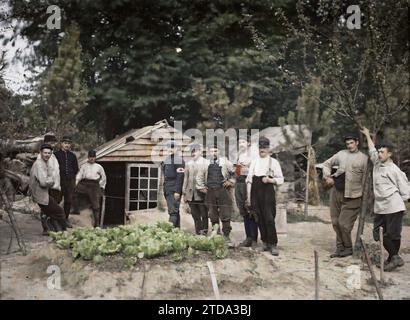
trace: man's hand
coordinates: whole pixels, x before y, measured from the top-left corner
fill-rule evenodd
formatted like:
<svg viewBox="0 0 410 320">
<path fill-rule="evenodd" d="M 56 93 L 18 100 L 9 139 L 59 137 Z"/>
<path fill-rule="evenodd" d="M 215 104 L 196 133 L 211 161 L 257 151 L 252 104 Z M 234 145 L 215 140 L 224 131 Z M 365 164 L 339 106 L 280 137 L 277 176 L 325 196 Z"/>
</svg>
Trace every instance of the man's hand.
<svg viewBox="0 0 410 320">
<path fill-rule="evenodd" d="M 198 191 L 200 191 L 202 193 L 206 194 L 207 192 L 207 188 L 202 188 L 204 189 L 198 189 Z"/>
<path fill-rule="evenodd" d="M 366 137 L 369 136 L 370 136 L 370 132 L 368 128 L 364 127 L 363 126 L 360 130 L 362 134 L 363 133 Z"/>
<path fill-rule="evenodd" d="M 225 180 L 227 181 L 224 181 L 223 185 L 225 189 L 227 189 L 233 186 L 233 185 L 229 180 Z"/>
<path fill-rule="evenodd" d="M 328 188 L 330 188 L 334 186 L 334 179 L 331 177 L 327 177 L 325 180 L 325 186 Z"/>
<path fill-rule="evenodd" d="M 245 207 L 250 208 L 251 206 L 251 201 L 250 197 L 247 197 L 245 201 Z"/>
<path fill-rule="evenodd" d="M 263 177 L 262 180 L 263 183 L 273 183 L 273 178 L 265 177 Z"/>
<path fill-rule="evenodd" d="M 174 193 L 174 199 L 175 201 L 179 201 L 180 199 L 180 194 L 178 193 Z"/>
</svg>

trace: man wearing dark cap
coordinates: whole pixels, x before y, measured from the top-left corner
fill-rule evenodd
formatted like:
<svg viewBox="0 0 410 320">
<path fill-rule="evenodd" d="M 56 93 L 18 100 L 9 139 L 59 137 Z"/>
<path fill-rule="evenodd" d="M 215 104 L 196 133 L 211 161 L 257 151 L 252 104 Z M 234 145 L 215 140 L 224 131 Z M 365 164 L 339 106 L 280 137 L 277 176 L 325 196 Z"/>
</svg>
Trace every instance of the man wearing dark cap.
<svg viewBox="0 0 410 320">
<path fill-rule="evenodd" d="M 231 219 L 233 208 L 233 203 L 230 191 L 234 186 L 235 182 L 234 175 L 234 169 L 233 165 L 226 157 L 221 155 L 218 146 L 216 144 L 209 146 L 208 153 L 209 162 L 208 166 L 203 166 L 198 172 L 196 188 L 205 195 L 205 202 L 207 205 L 209 212 L 209 216 L 212 226 L 218 225 L 222 224 L 222 232 L 226 242 L 232 247 L 233 245 L 230 239 L 230 233 L 232 229 L 231 224 Z"/>
<path fill-rule="evenodd" d="M 276 202 L 274 186 L 284 184 L 284 179 L 281 167 L 278 161 L 270 156 L 271 152 L 270 141 L 267 137 L 260 137 L 259 142 L 259 157 L 252 161 L 249 170 L 246 180 L 247 184 L 247 194 L 246 205 L 252 210 L 256 212 L 258 226 L 263 244 L 263 250 L 268 251 L 274 256 L 278 256 L 279 252 L 277 246 L 278 240 L 275 223 L 276 213 Z"/>
<path fill-rule="evenodd" d="M 98 226 L 100 222 L 100 201 L 105 189 L 106 183 L 106 175 L 104 169 L 100 164 L 96 163 L 96 151 L 91 149 L 88 153 L 88 161 L 83 165 L 81 167 L 76 177 L 75 183 L 76 185 L 74 197 L 75 208 L 77 209 L 78 205 L 78 193 L 86 196 L 91 204 L 93 212 L 94 220 L 94 227 Z"/>
<path fill-rule="evenodd" d="M 59 164 L 57 159 L 54 153 L 52 153 L 47 163 L 50 171 L 53 175 L 54 185 L 49 188 L 49 195 L 59 204 L 61 200 L 61 188 L 60 173 Z M 44 143 L 49 144 L 54 151 L 58 141 L 54 134 L 46 134 L 44 137 Z M 47 216 L 42 213 L 41 219 L 43 230 L 43 234 L 46 235 L 48 234 Z M 41 153 L 39 153 L 36 159 L 41 159 Z M 71 227 L 71 224 L 67 221 L 67 227 Z"/>
<path fill-rule="evenodd" d="M 402 220 L 406 209 L 404 201 L 407 201 L 410 197 L 410 186 L 407 177 L 391 159 L 393 152 L 393 145 L 387 142 L 381 143 L 376 147 L 367 128 L 363 128 L 362 133 L 367 137 L 370 158 L 373 163 L 373 188 L 375 197 L 374 206 L 374 229 L 373 236 L 375 241 L 379 241 L 379 229 L 383 226 L 383 245 L 389 255 L 387 260 L 384 265 L 384 270 L 389 272 L 404 265 L 404 261 L 399 255 L 401 243 Z"/>
<path fill-rule="evenodd" d="M 205 195 L 196 189 L 196 184 L 198 172 L 209 164 L 209 161 L 202 156 L 203 152 L 203 149 L 201 145 L 195 143 L 189 146 L 192 158 L 185 166 L 185 172 L 183 188 L 184 201 L 188 203 L 190 208 L 191 214 L 194 221 L 196 235 L 197 234 L 207 235 L 209 222 L 208 221 L 208 210 L 204 201 Z"/>
<path fill-rule="evenodd" d="M 165 199 L 166 199 L 169 217 L 169 222 L 173 223 L 173 227 L 180 228 L 180 202 L 182 191 L 184 179 L 185 165 L 182 157 L 177 154 L 177 149 L 176 142 L 172 140 L 167 143 L 167 150 L 166 148 L 167 156 L 162 165 L 163 170 L 164 174 L 164 184 L 163 188 Z"/>
<path fill-rule="evenodd" d="M 359 145 L 359 136 L 355 133 L 351 133 L 344 136 L 344 141 L 347 149 L 340 151 L 323 163 L 323 178 L 328 186 L 331 187 L 330 202 L 330 210 L 332 225 L 336 233 L 336 251 L 329 257 L 345 257 L 353 254 L 353 249 L 351 236 L 351 232 L 360 210 L 365 179 L 365 174 L 367 167 L 368 157 L 358 149 Z M 332 168 L 337 165 L 337 170 L 332 175 Z"/>
<path fill-rule="evenodd" d="M 50 222 L 50 226 L 53 231 L 62 231 L 66 230 L 66 220 L 63 209 L 61 208 L 53 197 L 49 195 L 49 189 L 55 185 L 56 176 L 53 171 L 53 168 L 49 165 L 49 161 L 52 155 L 52 146 L 49 144 L 43 144 L 40 149 L 40 159 L 35 160 L 30 172 L 30 188 L 33 199 L 39 206 L 41 209 L 42 213 L 48 217 Z"/>
<path fill-rule="evenodd" d="M 71 208 L 72 199 L 74 191 L 75 185 L 75 177 L 79 170 L 78 165 L 77 157 L 71 150 L 72 141 L 70 137 L 64 136 L 61 142 L 61 149 L 55 153 L 55 155 L 58 161 L 60 170 L 61 196 L 59 202 L 64 198 L 64 210 L 67 220 L 69 216 Z"/>
</svg>

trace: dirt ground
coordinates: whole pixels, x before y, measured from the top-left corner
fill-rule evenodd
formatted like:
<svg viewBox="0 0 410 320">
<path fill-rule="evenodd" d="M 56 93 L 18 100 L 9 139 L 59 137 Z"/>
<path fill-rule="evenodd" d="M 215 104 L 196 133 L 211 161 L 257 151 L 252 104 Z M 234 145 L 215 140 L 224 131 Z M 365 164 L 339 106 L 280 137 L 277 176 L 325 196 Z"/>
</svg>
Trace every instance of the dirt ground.
<svg viewBox="0 0 410 320">
<path fill-rule="evenodd" d="M 68 251 L 59 249 L 46 237 L 42 236 L 40 222 L 35 215 L 17 213 L 16 215 L 29 249 L 29 254 L 25 256 L 18 252 L 15 239 L 11 247 L 11 253 L 6 255 L 10 237 L 10 228 L 5 222 L 0 220 L 0 250 L 1 254 L 0 287 L 1 299 L 210 299 L 214 299 L 210 275 L 206 262 L 212 261 L 216 274 L 221 299 L 314 299 L 314 249 L 319 252 L 320 289 L 320 299 L 377 299 L 376 291 L 370 279 L 370 273 L 367 267 L 361 260 L 350 257 L 339 259 L 330 259 L 329 255 L 334 248 L 334 233 L 329 222 L 328 211 L 326 207 L 311 209 L 309 213 L 318 217 L 317 222 L 301 222 L 288 224 L 288 233 L 279 237 L 280 257 L 274 257 L 267 253 L 251 249 L 233 248 L 226 259 L 216 260 L 205 254 L 179 262 L 174 262 L 166 258 L 145 260 L 131 269 L 118 265 L 114 258 L 100 265 L 96 265 L 78 260 L 73 262 Z M 406 264 L 396 271 L 385 274 L 387 284 L 382 287 L 384 299 L 410 299 L 410 227 L 404 227 L 401 254 Z M 58 266 L 61 271 L 61 289 L 48 289 L 47 282 L 50 275 L 46 269 L 52 265 Z M 134 216 L 133 223 L 153 223 L 158 220 L 167 220 L 167 214 L 163 212 L 151 212 Z M 232 240 L 237 244 L 243 239 L 243 225 L 239 222 L 233 222 Z M 193 233 L 193 225 L 191 215 L 182 214 L 182 228 Z M 89 216 L 73 216 L 72 221 L 77 225 L 86 225 L 89 221 Z M 371 241 L 371 224 L 365 226 L 365 238 L 370 245 Z M 380 270 L 374 267 L 377 277 Z M 358 281 L 352 286 L 354 278 Z"/>
</svg>

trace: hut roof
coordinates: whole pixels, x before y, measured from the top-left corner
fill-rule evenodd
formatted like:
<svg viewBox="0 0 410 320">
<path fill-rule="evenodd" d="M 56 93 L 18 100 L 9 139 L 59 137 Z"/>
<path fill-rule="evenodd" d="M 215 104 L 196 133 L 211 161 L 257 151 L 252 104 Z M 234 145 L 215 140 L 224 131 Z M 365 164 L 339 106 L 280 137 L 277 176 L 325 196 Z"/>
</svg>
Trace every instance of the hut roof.
<svg viewBox="0 0 410 320">
<path fill-rule="evenodd" d="M 185 153 L 186 146 L 191 142 L 191 138 L 183 134 L 170 125 L 166 120 L 161 120 L 153 125 L 144 127 L 139 129 L 133 129 L 107 142 L 95 149 L 98 162 L 116 161 L 123 162 L 158 162 L 162 161 L 164 155 L 163 152 L 166 142 L 173 138 L 181 147 Z M 82 164 L 87 161 L 87 156 L 80 158 L 79 163 Z"/>
</svg>

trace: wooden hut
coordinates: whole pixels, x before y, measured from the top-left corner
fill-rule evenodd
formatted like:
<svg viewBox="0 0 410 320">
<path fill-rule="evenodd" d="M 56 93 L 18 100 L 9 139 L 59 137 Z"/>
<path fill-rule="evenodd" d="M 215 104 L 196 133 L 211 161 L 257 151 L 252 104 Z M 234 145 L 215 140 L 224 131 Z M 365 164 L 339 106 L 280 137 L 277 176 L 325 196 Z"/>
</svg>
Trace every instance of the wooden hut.
<svg viewBox="0 0 410 320">
<path fill-rule="evenodd" d="M 105 214 L 104 225 L 125 224 L 128 214 L 142 210 L 161 208 L 164 201 L 162 187 L 161 161 L 163 161 L 166 142 L 172 139 L 176 141 L 182 151 L 185 152 L 187 145 L 191 142 L 191 138 L 186 136 L 168 124 L 166 120 L 162 120 L 151 126 L 131 130 L 120 136 L 96 148 L 97 162 L 104 167 L 107 177 L 107 183 L 105 191 Z M 87 161 L 86 157 L 79 160 L 80 165 Z"/>
</svg>

